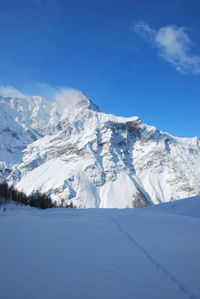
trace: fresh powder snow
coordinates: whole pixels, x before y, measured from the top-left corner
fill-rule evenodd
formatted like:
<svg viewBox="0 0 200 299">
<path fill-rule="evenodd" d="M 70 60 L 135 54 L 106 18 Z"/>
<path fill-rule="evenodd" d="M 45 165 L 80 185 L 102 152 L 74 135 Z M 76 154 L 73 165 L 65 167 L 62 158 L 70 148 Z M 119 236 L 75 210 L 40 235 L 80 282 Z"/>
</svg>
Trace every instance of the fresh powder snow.
<svg viewBox="0 0 200 299">
<path fill-rule="evenodd" d="M 170 299 L 195 299 L 200 298 L 200 261 L 199 257 L 200 247 L 200 198 L 196 197 L 188 199 L 180 200 L 140 209 L 57 209 L 39 210 L 28 207 L 22 207 L 8 204 L 5 211 L 0 207 L 0 254 L 1 258 L 0 275 L 0 298 L 5 299 L 28 299 L 61 299 L 65 298 L 76 299 L 86 299 L 90 298 L 101 299 Z"/>
</svg>

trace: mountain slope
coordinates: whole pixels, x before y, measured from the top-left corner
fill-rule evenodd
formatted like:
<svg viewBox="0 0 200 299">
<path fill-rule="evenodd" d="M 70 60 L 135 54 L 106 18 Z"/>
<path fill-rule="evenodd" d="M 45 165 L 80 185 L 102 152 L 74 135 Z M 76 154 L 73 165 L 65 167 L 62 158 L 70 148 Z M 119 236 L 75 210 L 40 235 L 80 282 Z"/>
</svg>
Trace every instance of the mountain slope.
<svg viewBox="0 0 200 299">
<path fill-rule="evenodd" d="M 74 102 L 70 103 L 56 102 L 48 102 L 40 97 L 34 97 L 26 99 L 0 98 L 3 114 L 1 128 L 1 167 L 2 179 L 7 180 L 20 190 L 28 194 L 38 191 L 47 193 L 61 206 L 72 201 L 75 206 L 83 208 L 96 207 L 110 207 L 114 208 L 141 207 L 154 203 L 169 201 L 175 199 L 200 195 L 200 138 L 177 138 L 145 124 L 137 117 L 125 118 L 106 114 L 102 112 L 88 99 L 82 93 L 78 93 Z"/>
</svg>

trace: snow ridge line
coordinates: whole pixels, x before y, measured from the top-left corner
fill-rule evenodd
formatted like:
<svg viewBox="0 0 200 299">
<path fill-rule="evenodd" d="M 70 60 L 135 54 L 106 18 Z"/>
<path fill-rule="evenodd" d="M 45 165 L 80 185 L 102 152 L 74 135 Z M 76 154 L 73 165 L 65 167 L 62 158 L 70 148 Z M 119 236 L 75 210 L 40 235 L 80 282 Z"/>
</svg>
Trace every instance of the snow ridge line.
<svg viewBox="0 0 200 299">
<path fill-rule="evenodd" d="M 125 230 L 123 229 L 121 225 L 114 217 L 108 216 L 107 216 L 116 226 L 121 233 L 128 238 L 131 243 L 141 251 L 148 260 L 152 263 L 154 267 L 158 270 L 169 280 L 183 293 L 189 297 L 191 299 L 199 299 L 199 297 L 192 293 L 186 286 L 181 283 L 174 277 L 172 273 L 171 273 L 167 270 L 154 259 L 143 246 L 140 245 L 136 239 Z"/>
</svg>

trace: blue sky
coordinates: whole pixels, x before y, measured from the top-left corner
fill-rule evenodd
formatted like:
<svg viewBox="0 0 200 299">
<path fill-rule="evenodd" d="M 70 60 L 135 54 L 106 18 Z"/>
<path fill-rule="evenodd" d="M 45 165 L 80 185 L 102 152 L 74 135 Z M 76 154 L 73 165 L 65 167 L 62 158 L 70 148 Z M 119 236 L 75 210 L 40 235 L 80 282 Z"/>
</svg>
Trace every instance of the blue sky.
<svg viewBox="0 0 200 299">
<path fill-rule="evenodd" d="M 5 95 L 11 93 L 16 94 L 41 95 L 53 100 L 53 95 L 60 87 L 73 88 L 83 91 L 90 98 L 105 112 L 126 116 L 139 115 L 147 124 L 155 126 L 174 135 L 186 137 L 200 136 L 199 114 L 200 106 L 200 2 L 193 0 L 154 1 L 146 0 L 109 0 L 66 0 L 0 0 L 0 94 Z"/>
</svg>

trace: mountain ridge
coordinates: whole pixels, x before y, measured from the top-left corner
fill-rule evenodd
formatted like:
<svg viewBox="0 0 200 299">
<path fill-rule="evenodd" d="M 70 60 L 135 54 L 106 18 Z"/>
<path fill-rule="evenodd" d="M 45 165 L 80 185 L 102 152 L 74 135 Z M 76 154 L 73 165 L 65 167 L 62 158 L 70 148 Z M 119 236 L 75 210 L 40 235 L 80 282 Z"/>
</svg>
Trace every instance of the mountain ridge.
<svg viewBox="0 0 200 299">
<path fill-rule="evenodd" d="M 49 102 L 41 97 L 32 97 L 21 99 L 0 97 L 1 125 L 0 139 L 1 143 L 0 154 L 0 172 L 2 181 L 7 181 L 21 191 L 30 194 L 38 191 L 48 194 L 59 205 L 64 206 L 72 202 L 75 207 L 83 208 L 100 207 L 104 208 L 109 207 L 114 208 L 141 207 L 180 198 L 200 195 L 200 141 L 198 137 L 190 138 L 175 137 L 143 123 L 139 117 L 122 117 L 104 113 L 90 100 L 80 92 L 77 92 L 69 102 L 65 101 Z"/>
</svg>

